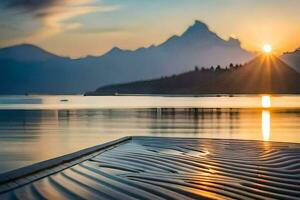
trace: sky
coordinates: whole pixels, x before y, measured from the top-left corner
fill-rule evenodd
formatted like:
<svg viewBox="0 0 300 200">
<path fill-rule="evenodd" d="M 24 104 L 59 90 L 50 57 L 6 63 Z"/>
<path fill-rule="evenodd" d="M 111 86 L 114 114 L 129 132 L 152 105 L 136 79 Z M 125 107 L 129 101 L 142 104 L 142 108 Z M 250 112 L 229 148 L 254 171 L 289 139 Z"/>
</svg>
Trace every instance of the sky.
<svg viewBox="0 0 300 200">
<path fill-rule="evenodd" d="M 250 51 L 260 51 L 263 44 L 268 43 L 272 45 L 275 52 L 280 53 L 294 50 L 300 46 L 300 0 L 0 0 L 0 47 L 4 47 L 24 43 L 34 44 L 56 54 L 76 58 L 88 55 L 101 55 L 116 46 L 125 49 L 134 49 L 162 43 L 173 35 L 181 35 L 196 19 L 204 22 L 223 39 L 233 37 L 240 40 L 242 47 Z"/>
</svg>

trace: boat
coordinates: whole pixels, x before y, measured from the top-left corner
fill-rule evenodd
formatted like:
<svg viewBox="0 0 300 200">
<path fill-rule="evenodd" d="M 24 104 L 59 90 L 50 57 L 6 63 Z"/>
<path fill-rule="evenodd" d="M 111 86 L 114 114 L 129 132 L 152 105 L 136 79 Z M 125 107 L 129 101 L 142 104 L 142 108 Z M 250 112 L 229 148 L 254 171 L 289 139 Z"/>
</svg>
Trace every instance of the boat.
<svg viewBox="0 0 300 200">
<path fill-rule="evenodd" d="M 66 99 L 62 99 L 59 101 L 64 102 L 68 102 L 70 100 Z"/>
</svg>

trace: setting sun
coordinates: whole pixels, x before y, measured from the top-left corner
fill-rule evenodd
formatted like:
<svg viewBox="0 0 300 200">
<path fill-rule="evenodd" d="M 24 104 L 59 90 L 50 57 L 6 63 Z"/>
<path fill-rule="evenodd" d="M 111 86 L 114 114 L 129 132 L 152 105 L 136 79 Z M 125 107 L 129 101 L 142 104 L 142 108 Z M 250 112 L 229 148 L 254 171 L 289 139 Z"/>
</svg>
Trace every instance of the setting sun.
<svg viewBox="0 0 300 200">
<path fill-rule="evenodd" d="M 264 44 L 262 49 L 264 49 L 262 50 L 266 53 L 271 53 L 272 51 L 272 46 L 269 44 Z"/>
</svg>

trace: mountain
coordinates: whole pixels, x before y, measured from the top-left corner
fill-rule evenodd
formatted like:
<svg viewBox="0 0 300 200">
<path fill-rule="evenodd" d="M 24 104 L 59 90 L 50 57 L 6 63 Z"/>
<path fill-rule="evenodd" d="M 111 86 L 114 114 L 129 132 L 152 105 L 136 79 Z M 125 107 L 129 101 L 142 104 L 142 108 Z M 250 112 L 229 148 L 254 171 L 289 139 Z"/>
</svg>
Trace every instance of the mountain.
<svg viewBox="0 0 300 200">
<path fill-rule="evenodd" d="M 281 57 L 281 59 L 291 66 L 295 68 L 296 70 L 300 72 L 300 48 L 297 49 L 293 52 L 288 52 L 284 53 Z"/>
<path fill-rule="evenodd" d="M 10 47 L 8 47 L 0 49 L 0 60 L 5 60 L 3 59 L 9 60 L 13 60 L 23 62 L 39 62 L 46 61 L 54 59 L 58 59 L 60 57 L 53 54 L 33 45 L 27 44 L 21 44 L 23 45 L 18 45 Z"/>
<path fill-rule="evenodd" d="M 85 95 L 112 95 L 117 93 L 120 94 L 171 94 L 175 95 L 190 94 L 262 94 L 266 93 L 269 94 L 300 94 L 300 73 L 295 70 L 278 58 L 274 56 L 261 55 L 252 60 L 248 63 L 244 65 L 234 67 L 232 66 L 228 69 L 223 69 L 221 68 L 208 70 L 204 69 L 200 70 L 197 68 L 193 71 L 174 76 L 159 79 L 135 82 L 124 84 L 113 85 L 102 87 L 93 92 L 89 92 Z"/>
<path fill-rule="evenodd" d="M 148 48 L 140 48 L 133 51 L 129 50 L 125 50 L 115 47 L 105 54 L 101 56 L 89 56 L 79 59 L 72 59 L 65 57 L 61 57 L 50 53 L 36 46 L 25 44 L 0 49 L 0 94 L 48 93 L 55 94 L 61 94 L 80 93 L 93 90 L 98 86 L 154 78 L 168 75 L 181 73 L 193 69 L 195 65 L 207 67 L 214 66 L 219 64 L 224 66 L 230 63 L 244 63 L 252 58 L 253 54 L 242 49 L 239 40 L 231 38 L 225 41 L 215 33 L 210 30 L 207 25 L 199 21 L 195 21 L 195 23 L 191 26 L 180 36 L 173 36 L 163 43 L 156 46 L 153 45 Z"/>
</svg>

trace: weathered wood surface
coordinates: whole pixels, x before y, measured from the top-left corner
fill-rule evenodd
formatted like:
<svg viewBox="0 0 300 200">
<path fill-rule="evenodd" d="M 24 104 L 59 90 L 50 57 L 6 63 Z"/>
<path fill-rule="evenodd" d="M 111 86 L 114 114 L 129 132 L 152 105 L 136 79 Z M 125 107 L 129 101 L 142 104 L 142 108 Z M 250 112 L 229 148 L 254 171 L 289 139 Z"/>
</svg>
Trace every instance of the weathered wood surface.
<svg viewBox="0 0 300 200">
<path fill-rule="evenodd" d="M 88 157 L 75 159 L 73 164 L 34 179 L 34 173 L 27 177 L 23 175 L 20 180 L 8 181 L 2 185 L 2 190 L 5 185 L 16 183 L 23 179 L 28 179 L 27 183 L 22 183 L 14 187 L 10 186 L 0 194 L 0 199 L 135 199 L 299 199 L 300 195 L 300 144 L 254 141 L 205 139 L 139 137 L 133 137 L 117 143 L 114 147 L 110 145 L 108 150 L 95 152 Z"/>
</svg>

